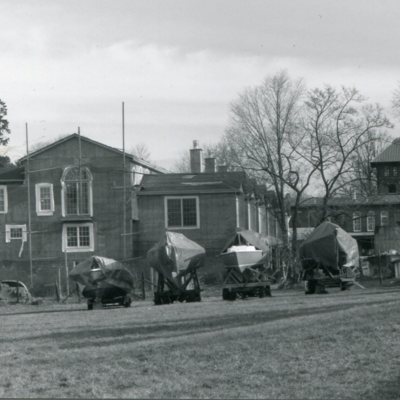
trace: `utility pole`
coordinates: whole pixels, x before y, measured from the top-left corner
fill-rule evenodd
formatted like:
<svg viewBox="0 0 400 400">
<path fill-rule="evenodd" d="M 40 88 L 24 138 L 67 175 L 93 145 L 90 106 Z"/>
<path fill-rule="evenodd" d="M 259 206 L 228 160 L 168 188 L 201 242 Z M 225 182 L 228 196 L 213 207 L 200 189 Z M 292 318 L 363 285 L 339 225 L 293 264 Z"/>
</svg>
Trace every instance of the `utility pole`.
<svg viewBox="0 0 400 400">
<path fill-rule="evenodd" d="M 27 186 L 28 210 L 28 246 L 29 256 L 30 278 L 30 286 L 33 287 L 33 273 L 32 254 L 32 250 L 31 219 L 31 202 L 30 179 L 30 163 L 29 150 L 28 129 L 28 125 L 29 124 L 25 123 L 26 137 L 26 150 L 27 154 L 26 175 Z"/>
</svg>

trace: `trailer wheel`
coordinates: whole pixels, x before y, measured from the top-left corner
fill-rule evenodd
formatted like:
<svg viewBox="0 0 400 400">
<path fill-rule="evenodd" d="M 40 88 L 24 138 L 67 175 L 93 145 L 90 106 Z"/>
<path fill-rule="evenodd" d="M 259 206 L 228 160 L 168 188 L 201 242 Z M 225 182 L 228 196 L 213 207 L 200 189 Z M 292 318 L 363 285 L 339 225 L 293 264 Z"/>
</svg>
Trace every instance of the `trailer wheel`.
<svg viewBox="0 0 400 400">
<path fill-rule="evenodd" d="M 271 290 L 270 286 L 267 286 L 264 288 L 265 296 L 270 297 L 272 296 L 271 291 Z"/>
<path fill-rule="evenodd" d="M 155 293 L 154 296 L 154 304 L 157 305 L 161 305 L 162 303 L 162 299 L 159 293 Z"/>
<path fill-rule="evenodd" d="M 132 302 L 131 298 L 128 296 L 124 299 L 123 306 L 127 308 L 131 306 L 131 302 Z"/>
<path fill-rule="evenodd" d="M 93 300 L 90 300 L 90 298 L 87 302 L 87 309 L 89 310 L 93 310 Z"/>
<path fill-rule="evenodd" d="M 170 297 L 169 293 L 164 293 L 162 297 L 162 304 L 168 304 L 173 303 L 173 299 Z"/>
<path fill-rule="evenodd" d="M 348 289 L 348 285 L 346 283 L 342 282 L 341 282 L 340 286 L 340 290 L 343 291 L 347 290 Z"/>
<path fill-rule="evenodd" d="M 225 300 L 229 300 L 229 293 L 228 289 L 223 289 L 222 292 L 222 299 Z"/>
<path fill-rule="evenodd" d="M 305 283 L 305 294 L 315 294 L 317 283 L 315 280 L 311 279 L 312 280 L 306 280 Z"/>
</svg>

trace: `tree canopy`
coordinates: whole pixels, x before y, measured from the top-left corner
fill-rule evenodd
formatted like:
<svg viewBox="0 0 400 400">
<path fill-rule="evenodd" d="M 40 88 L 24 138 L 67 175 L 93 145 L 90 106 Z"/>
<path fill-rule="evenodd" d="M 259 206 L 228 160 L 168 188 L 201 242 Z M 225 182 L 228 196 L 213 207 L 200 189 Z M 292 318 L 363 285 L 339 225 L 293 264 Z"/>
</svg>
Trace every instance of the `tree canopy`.
<svg viewBox="0 0 400 400">
<path fill-rule="evenodd" d="M 10 134 L 9 123 L 6 117 L 7 117 L 7 107 L 5 102 L 0 99 L 0 145 L 7 145 L 8 141 L 9 141 L 9 137 L 8 135 Z"/>
</svg>

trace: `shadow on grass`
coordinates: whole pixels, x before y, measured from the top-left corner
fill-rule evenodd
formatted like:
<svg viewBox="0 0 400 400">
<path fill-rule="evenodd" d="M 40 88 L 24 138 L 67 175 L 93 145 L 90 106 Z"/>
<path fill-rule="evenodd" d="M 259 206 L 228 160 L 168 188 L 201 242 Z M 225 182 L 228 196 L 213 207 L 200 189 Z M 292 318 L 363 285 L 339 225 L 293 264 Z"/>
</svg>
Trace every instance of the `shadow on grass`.
<svg viewBox="0 0 400 400">
<path fill-rule="evenodd" d="M 229 314 L 204 318 L 196 318 L 181 320 L 170 320 L 166 323 L 134 324 L 121 328 L 102 328 L 90 329 L 84 326 L 82 329 L 65 332 L 61 331 L 42 335 L 34 335 L 21 338 L 7 339 L 3 338 L 2 343 L 13 343 L 21 341 L 49 340 L 60 343 L 59 347 L 63 349 L 70 349 L 97 346 L 111 346 L 128 343 L 138 343 L 151 340 L 185 337 L 191 334 L 216 332 L 239 327 L 247 327 L 285 319 L 343 311 L 359 307 L 388 303 L 384 300 L 367 302 L 360 304 L 344 304 L 293 310 L 259 311 L 242 315 L 234 314 Z"/>
</svg>

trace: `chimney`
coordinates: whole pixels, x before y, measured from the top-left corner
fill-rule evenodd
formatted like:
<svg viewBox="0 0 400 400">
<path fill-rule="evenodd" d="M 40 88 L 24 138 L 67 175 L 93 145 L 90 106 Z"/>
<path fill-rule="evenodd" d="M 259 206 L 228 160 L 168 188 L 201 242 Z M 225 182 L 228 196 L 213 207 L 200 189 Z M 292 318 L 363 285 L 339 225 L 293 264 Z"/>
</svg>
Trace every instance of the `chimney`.
<svg viewBox="0 0 400 400">
<path fill-rule="evenodd" d="M 190 163 L 191 173 L 201 173 L 202 171 L 202 149 L 198 147 L 199 145 L 198 141 L 197 140 L 193 140 L 193 147 L 190 151 Z"/>
<path fill-rule="evenodd" d="M 216 159 L 213 157 L 208 157 L 206 158 L 205 159 L 205 173 L 215 173 L 216 171 Z"/>
<path fill-rule="evenodd" d="M 227 172 L 228 168 L 228 166 L 226 165 L 219 165 L 218 168 L 218 172 Z"/>
</svg>

